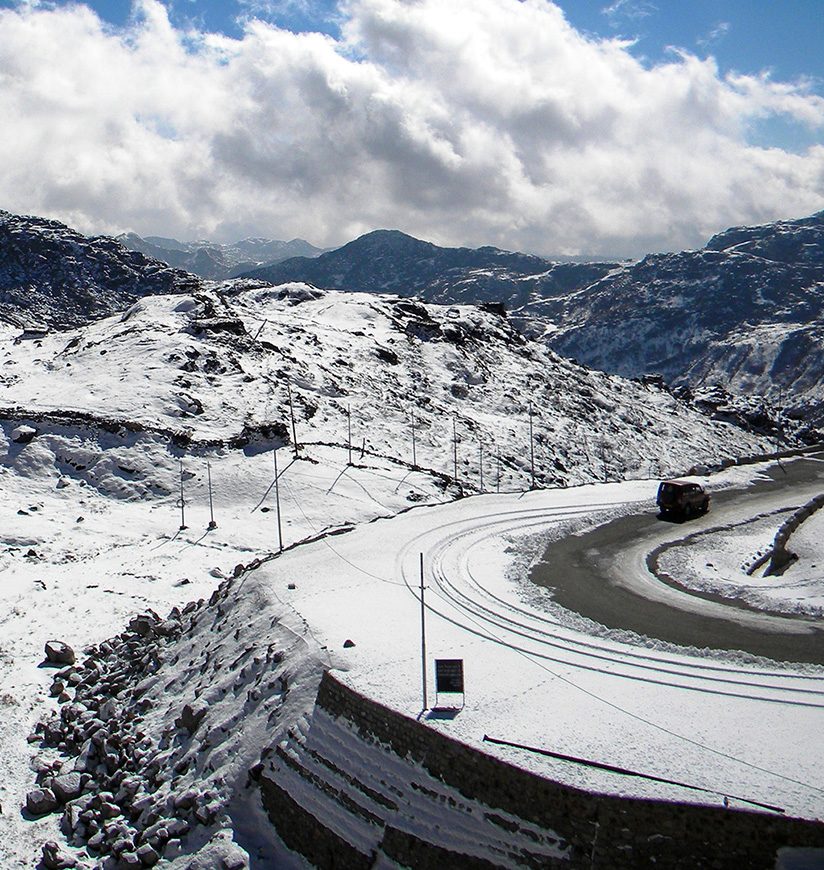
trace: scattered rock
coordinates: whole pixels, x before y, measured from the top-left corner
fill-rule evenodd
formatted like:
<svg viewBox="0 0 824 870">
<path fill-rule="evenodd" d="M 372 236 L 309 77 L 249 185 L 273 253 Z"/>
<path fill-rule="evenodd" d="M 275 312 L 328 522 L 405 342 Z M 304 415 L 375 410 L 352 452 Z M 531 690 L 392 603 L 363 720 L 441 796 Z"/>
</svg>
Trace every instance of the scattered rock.
<svg viewBox="0 0 824 870">
<path fill-rule="evenodd" d="M 54 664 L 73 665 L 77 659 L 74 650 L 67 644 L 61 641 L 48 641 L 45 645 L 45 653 L 47 661 Z"/>
<path fill-rule="evenodd" d="M 208 707 L 203 701 L 196 701 L 191 704 L 184 705 L 181 715 L 175 720 L 176 727 L 183 728 L 189 732 L 189 734 L 193 734 L 206 714 Z"/>
<path fill-rule="evenodd" d="M 75 858 L 61 850 L 57 843 L 53 841 L 47 841 L 42 848 L 42 865 L 49 870 L 66 870 L 77 867 L 78 863 Z"/>
<path fill-rule="evenodd" d="M 345 648 L 350 648 L 355 647 L 356 644 L 350 639 L 346 639 L 343 644 L 344 649 Z"/>
<path fill-rule="evenodd" d="M 26 809 L 33 815 L 43 815 L 52 812 L 58 808 L 58 801 L 53 791 L 49 788 L 37 788 L 28 792 L 26 798 Z"/>
</svg>

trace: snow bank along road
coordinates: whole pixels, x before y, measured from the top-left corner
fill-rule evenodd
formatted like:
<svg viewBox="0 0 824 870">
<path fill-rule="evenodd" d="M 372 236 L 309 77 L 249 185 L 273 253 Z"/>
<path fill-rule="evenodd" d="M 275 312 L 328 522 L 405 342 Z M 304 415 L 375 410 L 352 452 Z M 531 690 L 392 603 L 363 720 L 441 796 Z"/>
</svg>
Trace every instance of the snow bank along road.
<svg viewBox="0 0 824 870">
<path fill-rule="evenodd" d="M 511 748 L 495 748 L 503 758 L 570 784 L 611 792 L 717 802 L 724 798 L 777 805 L 790 813 L 814 818 L 824 816 L 824 792 L 815 766 L 824 722 L 824 673 L 817 665 L 781 664 L 740 652 L 681 648 L 635 634 L 607 631 L 553 604 L 550 594 L 528 581 L 524 552 L 541 554 L 548 531 L 586 519 L 613 519 L 617 512 L 653 510 L 655 481 L 632 482 L 514 495 L 487 495 L 444 506 L 415 510 L 390 520 L 381 520 L 289 553 L 262 569 L 266 582 L 301 613 L 353 687 L 409 715 L 424 717 L 430 726 L 490 751 L 483 735 L 615 765 L 710 791 L 705 792 L 612 773 Z M 425 554 L 429 694 L 426 706 L 436 706 L 432 685 L 433 658 L 464 658 L 466 674 L 466 707 L 451 720 L 422 710 L 419 583 L 419 553 Z M 640 558 L 636 564 L 640 594 L 657 587 Z M 727 484 L 756 476 L 758 468 L 726 472 Z M 721 606 L 695 598 L 692 608 Z M 747 614 L 735 608 L 735 620 Z"/>
</svg>

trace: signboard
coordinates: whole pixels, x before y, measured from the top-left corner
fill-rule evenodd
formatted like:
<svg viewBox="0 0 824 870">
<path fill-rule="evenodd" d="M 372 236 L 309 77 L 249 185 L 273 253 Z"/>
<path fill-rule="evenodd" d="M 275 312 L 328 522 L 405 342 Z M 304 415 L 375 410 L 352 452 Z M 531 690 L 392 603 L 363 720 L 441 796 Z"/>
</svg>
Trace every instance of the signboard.
<svg viewBox="0 0 824 870">
<path fill-rule="evenodd" d="M 463 663 L 463 659 L 435 659 L 436 671 L 436 692 L 441 693 L 464 693 L 464 684 Z"/>
</svg>

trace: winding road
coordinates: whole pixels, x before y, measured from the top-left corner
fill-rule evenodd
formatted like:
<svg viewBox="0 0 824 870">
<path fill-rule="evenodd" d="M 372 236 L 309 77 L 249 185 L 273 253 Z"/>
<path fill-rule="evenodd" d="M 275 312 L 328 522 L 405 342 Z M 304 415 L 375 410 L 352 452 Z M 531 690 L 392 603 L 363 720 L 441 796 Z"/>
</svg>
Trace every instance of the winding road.
<svg viewBox="0 0 824 870">
<path fill-rule="evenodd" d="M 824 489 L 824 464 L 821 453 L 770 468 L 769 477 L 745 489 L 724 490 L 714 496 L 712 513 L 686 524 L 662 523 L 650 510 L 615 520 L 582 535 L 564 538 L 549 547 L 542 563 L 531 573 L 534 582 L 553 588 L 554 601 L 607 627 L 626 630 L 687 647 L 739 650 L 778 661 L 824 664 L 824 622 L 819 619 L 759 612 L 735 601 L 664 584 L 648 570 L 650 552 L 696 531 L 721 527 L 741 518 L 742 508 L 751 515 L 792 505 L 797 506 Z"/>
</svg>

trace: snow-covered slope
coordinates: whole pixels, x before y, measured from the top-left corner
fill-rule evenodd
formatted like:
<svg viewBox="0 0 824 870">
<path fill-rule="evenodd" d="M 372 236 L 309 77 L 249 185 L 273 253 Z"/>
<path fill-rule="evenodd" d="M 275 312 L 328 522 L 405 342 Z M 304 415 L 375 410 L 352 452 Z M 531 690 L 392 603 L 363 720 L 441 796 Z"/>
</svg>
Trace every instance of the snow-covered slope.
<svg viewBox="0 0 824 870">
<path fill-rule="evenodd" d="M 535 308 L 532 312 L 555 322 L 558 328 L 549 339 L 554 349 L 602 369 L 630 376 L 648 372 L 660 372 L 670 382 L 682 381 L 692 386 L 719 383 L 740 394 L 762 394 L 807 416 L 813 422 L 821 420 L 824 403 L 824 333 L 820 324 L 824 310 L 824 216 L 823 212 L 801 220 L 779 222 L 758 227 L 731 229 L 712 238 L 703 250 L 652 255 L 599 281 L 559 303 L 551 302 Z"/>
<path fill-rule="evenodd" d="M 222 244 L 203 240 L 184 242 L 168 238 L 153 236 L 141 237 L 134 233 L 125 233 L 116 237 L 125 247 L 205 278 L 220 280 L 292 257 L 315 257 L 324 251 L 301 239 L 287 241 L 258 238 L 246 238 L 232 244 Z"/>
<path fill-rule="evenodd" d="M 23 217 L 0 211 L 0 320 L 23 325 L 43 325 L 64 329 L 122 310 L 139 297 L 150 294 L 183 292 L 198 288 L 200 279 L 128 249 L 109 237 L 87 237 L 58 222 L 36 217 Z"/>
<path fill-rule="evenodd" d="M 824 212 L 804 219 L 728 230 L 713 237 L 703 250 L 650 255 L 636 263 L 555 263 L 541 258 L 492 249 L 441 248 L 394 231 L 375 231 L 314 260 L 295 258 L 250 274 L 271 281 L 308 281 L 318 286 L 375 292 L 388 291 L 443 303 L 503 303 L 525 333 L 543 336 L 552 348 L 594 367 L 626 376 L 659 373 L 670 383 L 689 384 L 693 389 L 719 384 L 739 395 L 761 395 L 817 423 L 824 399 L 821 317 L 824 310 Z"/>
<path fill-rule="evenodd" d="M 143 298 L 125 312 L 71 332 L 4 344 L 0 361 L 4 405 L 43 412 L 71 411 L 116 421 L 136 421 L 159 430 L 179 430 L 183 440 L 222 440 L 262 432 L 283 434 L 291 428 L 288 398 L 291 389 L 298 442 L 348 443 L 350 424 L 354 459 L 367 453 L 390 456 L 453 476 L 471 490 L 482 488 L 510 487 L 531 478 L 533 460 L 537 484 L 652 476 L 774 447 L 774 443 L 706 417 L 658 387 L 594 372 L 565 360 L 514 330 L 504 316 L 472 306 L 441 307 L 392 297 L 317 290 L 302 284 L 271 288 L 242 282 L 194 295 Z M 533 459 L 530 455 L 530 406 L 534 436 Z"/>
</svg>

